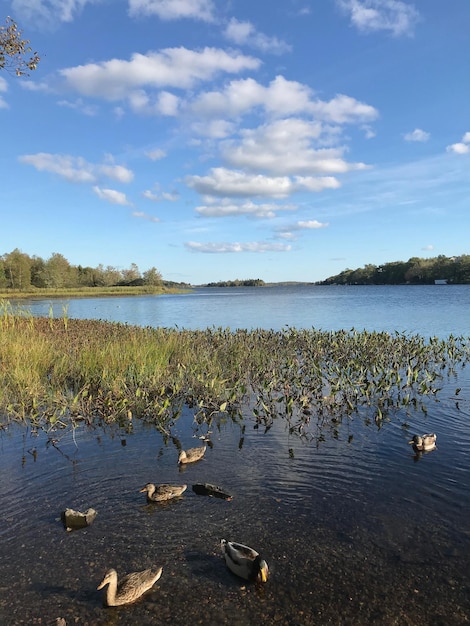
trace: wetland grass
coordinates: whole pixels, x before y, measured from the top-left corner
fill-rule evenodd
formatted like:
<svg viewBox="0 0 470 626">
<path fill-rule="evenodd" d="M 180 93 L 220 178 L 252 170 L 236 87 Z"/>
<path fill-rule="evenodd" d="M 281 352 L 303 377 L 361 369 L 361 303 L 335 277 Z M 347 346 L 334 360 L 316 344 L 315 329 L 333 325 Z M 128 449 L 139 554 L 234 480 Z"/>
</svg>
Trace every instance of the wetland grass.
<svg viewBox="0 0 470 626">
<path fill-rule="evenodd" d="M 158 295 L 172 293 L 181 293 L 192 289 L 188 286 L 187 288 L 179 287 L 172 287 L 164 285 L 158 286 L 143 285 L 141 286 L 119 286 L 115 286 L 56 288 L 38 288 L 32 287 L 29 289 L 9 289 L 4 291 L 0 291 L 0 300 L 53 299 L 80 298 L 90 298 L 111 296 L 121 296 Z"/>
<path fill-rule="evenodd" d="M 133 418 L 151 421 L 165 433 L 184 405 L 193 407 L 197 423 L 210 423 L 215 419 L 241 420 L 249 414 L 255 419 L 255 427 L 268 429 L 274 419 L 284 418 L 290 433 L 307 438 L 321 437 L 325 427 L 335 430 L 344 418 L 359 414 L 379 426 L 398 409 L 427 411 L 427 405 L 436 398 L 443 380 L 465 365 L 470 355 L 470 340 L 464 337 L 450 337 L 445 340 L 387 332 L 301 330 L 290 328 L 280 331 L 212 328 L 201 331 L 143 327 L 93 320 L 38 318 L 4 303 L 0 311 L 0 410 L 3 426 L 10 420 L 23 421 L 40 428 L 51 429 L 75 425 L 80 419 L 91 423 L 98 419 L 130 426 Z"/>
</svg>

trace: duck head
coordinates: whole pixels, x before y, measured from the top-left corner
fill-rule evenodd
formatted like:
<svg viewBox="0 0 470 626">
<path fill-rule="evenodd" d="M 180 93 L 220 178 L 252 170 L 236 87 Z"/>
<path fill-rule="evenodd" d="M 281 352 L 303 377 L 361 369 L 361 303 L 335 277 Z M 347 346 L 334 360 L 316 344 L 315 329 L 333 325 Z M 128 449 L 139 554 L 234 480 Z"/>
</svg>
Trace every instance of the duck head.
<svg viewBox="0 0 470 626">
<path fill-rule="evenodd" d="M 261 582 L 263 583 L 267 582 L 269 575 L 269 569 L 266 561 L 258 555 L 253 563 L 253 577 L 257 582 Z"/>
</svg>

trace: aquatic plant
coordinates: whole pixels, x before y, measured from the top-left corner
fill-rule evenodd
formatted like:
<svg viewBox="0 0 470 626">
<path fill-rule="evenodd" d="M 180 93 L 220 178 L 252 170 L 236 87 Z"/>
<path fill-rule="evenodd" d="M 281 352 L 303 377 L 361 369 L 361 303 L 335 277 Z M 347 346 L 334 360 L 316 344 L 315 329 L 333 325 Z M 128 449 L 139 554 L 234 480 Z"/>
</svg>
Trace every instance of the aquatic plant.
<svg viewBox="0 0 470 626">
<path fill-rule="evenodd" d="M 343 418 L 358 415 L 380 426 L 398 410 L 426 412 L 430 401 L 435 400 L 445 377 L 451 376 L 469 360 L 470 338 L 451 336 L 445 340 L 407 334 L 350 330 L 334 331 L 286 328 L 281 331 L 210 328 L 203 331 L 142 327 L 92 320 L 78 320 L 63 318 L 35 318 L 3 302 L 0 308 L 0 409 L 4 423 L 14 419 L 48 429 L 75 425 L 78 420 L 115 422 L 131 431 L 133 418 L 151 421 L 168 436 L 184 405 L 193 408 L 197 427 L 226 419 L 241 421 L 251 415 L 257 428 L 269 429 L 275 419 L 283 418 L 291 434 L 306 438 L 321 437 L 326 427 L 335 434 Z"/>
</svg>

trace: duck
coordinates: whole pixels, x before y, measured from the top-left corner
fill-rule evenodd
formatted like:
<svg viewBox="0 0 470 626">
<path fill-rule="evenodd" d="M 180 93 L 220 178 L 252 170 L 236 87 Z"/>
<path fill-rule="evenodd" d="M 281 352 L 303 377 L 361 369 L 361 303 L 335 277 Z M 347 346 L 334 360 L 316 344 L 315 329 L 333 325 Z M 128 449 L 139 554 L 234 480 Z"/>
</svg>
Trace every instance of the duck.
<svg viewBox="0 0 470 626">
<path fill-rule="evenodd" d="M 191 448 L 187 450 L 181 450 L 178 457 L 178 464 L 180 465 L 194 462 L 200 460 L 204 455 L 206 451 L 207 447 L 206 445 L 199 447 Z"/>
<path fill-rule="evenodd" d="M 222 551 L 224 555 L 226 564 L 231 571 L 236 575 L 246 580 L 265 583 L 269 575 L 269 569 L 266 561 L 260 555 L 257 551 L 245 545 L 222 539 L 221 544 Z"/>
<path fill-rule="evenodd" d="M 156 569 L 147 569 L 143 571 L 130 573 L 123 577 L 118 584 L 118 575 L 116 569 L 109 569 L 106 573 L 102 581 L 96 589 L 99 590 L 108 585 L 106 593 L 106 606 L 119 606 L 132 603 L 138 599 L 146 592 L 158 581 L 161 576 L 163 567 Z"/>
<path fill-rule="evenodd" d="M 192 489 L 196 494 L 201 495 L 205 495 L 211 497 L 220 498 L 231 502 L 233 496 L 224 491 L 218 486 L 207 483 L 198 483 L 193 485 L 192 484 Z"/>
<path fill-rule="evenodd" d="M 70 508 L 66 508 L 61 514 L 61 519 L 64 526 L 67 531 L 71 531 L 89 526 L 93 522 L 96 517 L 97 513 L 95 509 L 90 508 L 84 512 L 74 510 Z"/>
<path fill-rule="evenodd" d="M 414 435 L 412 439 L 408 443 L 412 445 L 415 451 L 420 452 L 433 450 L 436 446 L 437 435 L 433 433 L 431 434 L 425 434 L 421 436 L 419 435 Z"/>
<path fill-rule="evenodd" d="M 163 502 L 181 496 L 187 488 L 187 484 L 179 485 L 162 484 L 156 485 L 152 483 L 147 483 L 139 492 L 146 492 L 147 502 Z"/>
</svg>

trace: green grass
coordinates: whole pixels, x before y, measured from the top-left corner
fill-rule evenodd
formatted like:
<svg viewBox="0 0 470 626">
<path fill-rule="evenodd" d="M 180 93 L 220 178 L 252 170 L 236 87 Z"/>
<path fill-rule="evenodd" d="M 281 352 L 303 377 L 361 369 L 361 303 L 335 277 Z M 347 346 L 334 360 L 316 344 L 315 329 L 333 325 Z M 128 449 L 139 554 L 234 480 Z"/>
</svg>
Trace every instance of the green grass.
<svg viewBox="0 0 470 626">
<path fill-rule="evenodd" d="M 155 295 L 160 295 L 166 293 L 176 293 L 184 291 L 183 289 L 163 286 L 159 287 L 149 286 L 114 286 L 110 287 L 91 287 L 73 288 L 41 289 L 32 287 L 26 290 L 18 290 L 10 289 L 3 291 L 0 290 L 0 300 L 43 299 L 66 298 L 91 297 L 118 296 Z"/>
<path fill-rule="evenodd" d="M 73 425 L 81 419 L 92 423 L 97 419 L 125 424 L 135 418 L 151 421 L 163 429 L 179 415 L 183 406 L 193 407 L 196 420 L 209 422 L 224 415 L 238 421 L 251 414 L 258 427 L 269 428 L 274 419 L 285 418 L 290 433 L 309 438 L 326 426 L 333 428 L 343 419 L 358 414 L 380 426 L 398 410 L 426 412 L 428 404 L 436 399 L 443 381 L 470 358 L 470 341 L 466 337 L 425 340 L 422 336 L 371 332 L 286 329 L 278 332 L 259 329 L 250 331 L 215 328 L 199 331 L 143 327 L 92 320 L 37 318 L 4 302 L 0 307 L 0 413 L 5 424 L 14 419 L 47 429 Z"/>
</svg>

